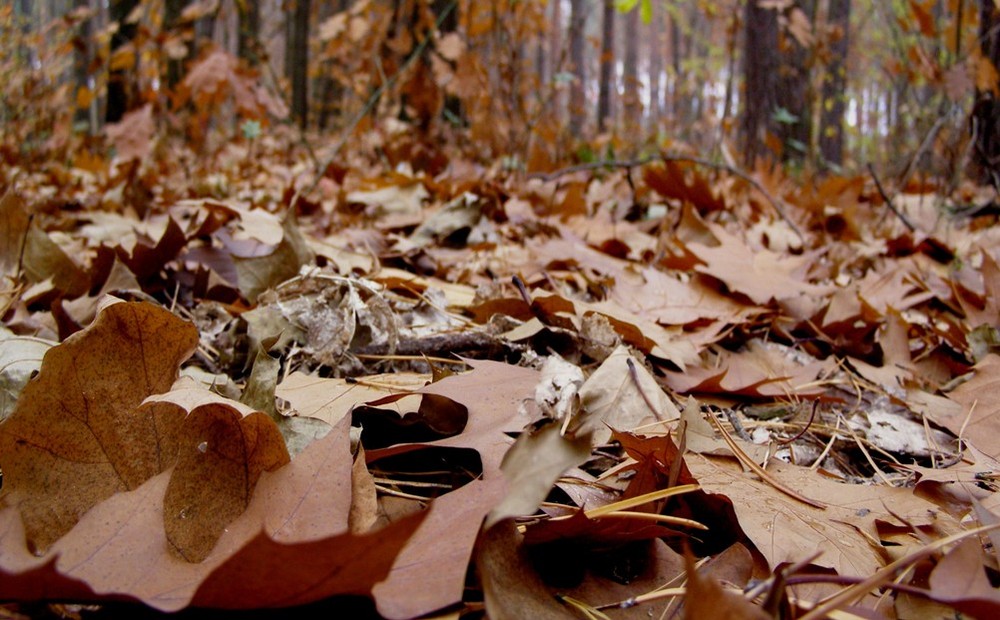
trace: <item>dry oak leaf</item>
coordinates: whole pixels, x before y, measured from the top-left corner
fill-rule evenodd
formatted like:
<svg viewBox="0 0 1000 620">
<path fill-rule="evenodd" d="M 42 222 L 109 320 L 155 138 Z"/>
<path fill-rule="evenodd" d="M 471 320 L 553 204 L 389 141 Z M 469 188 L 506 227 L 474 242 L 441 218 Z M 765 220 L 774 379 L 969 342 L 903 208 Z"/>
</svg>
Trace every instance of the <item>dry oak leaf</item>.
<svg viewBox="0 0 1000 620">
<path fill-rule="evenodd" d="M 245 414 L 232 403 L 220 403 L 202 405 L 192 410 L 185 420 L 181 432 L 177 463 L 170 478 L 164 499 L 164 526 L 171 548 L 187 561 L 200 562 L 207 557 L 227 526 L 244 512 L 249 504 L 260 476 L 265 471 L 272 471 L 288 463 L 289 456 L 281 433 L 272 419 L 262 411 Z"/>
<path fill-rule="evenodd" d="M 0 277 L 11 278 L 21 272 L 30 283 L 41 283 L 49 280 L 49 286 L 71 298 L 85 294 L 90 286 L 90 276 L 76 264 L 49 235 L 32 220 L 27 205 L 11 188 L 0 199 Z M 0 309 L 7 309 L 10 301 L 7 282 L 0 289 Z"/>
<path fill-rule="evenodd" d="M 812 396 L 819 395 L 825 388 L 816 381 L 817 377 L 832 368 L 829 361 L 813 361 L 803 364 L 796 363 L 793 351 L 783 351 L 758 340 L 750 340 L 744 351 L 732 352 L 723 349 L 712 363 L 689 368 L 684 372 L 665 371 L 665 384 L 678 393 L 718 393 L 765 397 Z"/>
<path fill-rule="evenodd" d="M 731 501 L 742 529 L 765 558 L 772 569 L 782 563 L 794 563 L 820 553 L 814 564 L 834 569 L 839 575 L 867 577 L 883 566 L 885 558 L 870 542 L 879 538 L 875 520 L 893 524 L 896 520 L 886 507 L 915 527 L 935 526 L 947 529 L 956 527 L 956 523 L 933 504 L 914 495 L 912 490 L 840 483 L 824 478 L 817 472 L 776 461 L 768 465 L 768 473 L 784 485 L 812 499 L 824 502 L 828 508 L 820 509 L 794 500 L 755 476 L 744 472 L 736 460 L 687 454 L 685 461 L 704 492 L 724 495 Z"/>
<path fill-rule="evenodd" d="M 464 374 L 451 376 L 426 386 L 416 392 L 451 399 L 468 409 L 468 421 L 460 434 L 432 442 L 401 444 L 366 452 L 369 463 L 381 458 L 428 447 L 473 448 L 479 453 L 483 467 L 483 479 L 474 481 L 433 501 L 427 519 L 403 550 L 386 581 L 375 587 L 375 596 L 379 613 L 388 618 L 399 619 L 420 616 L 460 601 L 464 587 L 467 565 L 483 519 L 505 496 L 507 485 L 500 468 L 502 459 L 513 441 L 506 433 L 521 430 L 533 418 L 522 411 L 525 404 L 532 405 L 535 387 L 541 377 L 537 371 L 497 362 L 465 360 L 474 370 Z M 368 403 L 378 407 L 399 397 L 391 397 Z"/>
<path fill-rule="evenodd" d="M 732 290 L 743 294 L 756 304 L 766 304 L 773 300 L 783 300 L 821 293 L 822 289 L 805 281 L 805 275 L 815 255 L 809 254 L 797 257 L 784 257 L 768 250 L 761 249 L 755 251 L 717 225 L 707 224 L 721 245 L 711 247 L 698 243 L 689 243 L 686 248 L 706 264 L 694 267 L 698 271 L 714 277 L 723 282 Z"/>
<path fill-rule="evenodd" d="M 959 404 L 961 408 L 947 409 L 931 416 L 935 422 L 942 425 L 957 436 L 961 437 L 992 458 L 1000 458 L 1000 357 L 991 353 L 974 367 L 974 376 L 949 394 L 949 398 Z"/>
<path fill-rule="evenodd" d="M 689 553 L 685 555 L 686 573 L 688 580 L 684 605 L 684 620 L 711 620 L 715 619 L 738 620 L 766 620 L 772 617 L 762 609 L 734 591 L 725 589 L 713 576 L 701 574 L 697 569 L 693 558 Z"/>
<path fill-rule="evenodd" d="M 136 410 L 146 397 L 169 390 L 177 377 L 180 363 L 189 357 L 199 342 L 196 328 L 166 310 L 146 302 L 112 304 L 101 311 L 92 325 L 46 352 L 38 376 L 26 386 L 13 413 L 0 427 L 0 452 L 5 479 L 1 505 L 18 508 L 24 522 L 28 545 L 40 554 L 71 529 L 85 512 L 115 493 L 136 489 L 145 481 L 169 467 L 174 461 L 183 412 L 161 415 Z"/>
<path fill-rule="evenodd" d="M 295 415 L 321 420 L 333 426 L 350 413 L 356 407 L 387 396 L 418 389 L 430 381 L 430 375 L 415 373 L 398 373 L 368 376 L 363 378 L 350 381 L 338 378 L 324 378 L 307 375 L 298 371 L 290 374 L 278 385 L 275 391 L 276 396 L 288 402 L 295 411 Z M 400 401 L 394 401 L 398 408 Z"/>
<path fill-rule="evenodd" d="M 475 563 L 482 585 L 488 617 L 497 620 L 517 620 L 523 618 L 533 618 L 551 620 L 578 618 L 571 610 L 558 602 L 535 571 L 525 550 L 523 540 L 512 519 L 506 519 L 487 529 L 480 538 L 476 548 Z"/>
<path fill-rule="evenodd" d="M 522 411 L 525 405 L 533 402 L 535 389 L 541 377 L 538 371 L 498 362 L 483 360 L 463 360 L 474 369 L 464 374 L 451 376 L 426 386 L 412 393 L 438 395 L 452 400 L 467 408 L 468 422 L 460 434 L 433 442 L 401 444 L 368 452 L 368 462 L 428 446 L 470 448 L 478 451 L 483 462 L 484 478 L 500 474 L 500 465 L 504 455 L 514 441 L 505 433 L 519 431 L 533 419 Z M 401 395 L 367 403 L 376 407 L 397 400 Z"/>
<path fill-rule="evenodd" d="M 23 525 L 14 508 L 0 509 L 0 599 L 138 600 L 161 611 L 177 611 L 190 605 L 243 609 L 304 604 L 338 594 L 369 594 L 375 584 L 385 579 L 399 551 L 428 514 L 424 511 L 359 537 L 349 532 L 348 521 L 351 493 L 350 427 L 345 421 L 322 439 L 311 444 L 286 467 L 262 474 L 247 510 L 227 526 L 209 556 L 201 563 L 186 562 L 172 553 L 164 529 L 164 500 L 171 472 L 162 472 L 134 490 L 115 494 L 86 513 L 72 532 L 55 542 L 48 557 L 37 557 L 25 548 Z"/>
<path fill-rule="evenodd" d="M 973 539 L 966 539 L 949 551 L 938 563 L 931 573 L 929 579 L 930 590 L 929 596 L 932 600 L 949 605 L 963 614 L 978 618 L 993 618 L 1000 614 L 1000 593 L 991 585 L 984 566 L 986 561 L 980 541 Z"/>
<path fill-rule="evenodd" d="M 651 373 L 638 361 L 633 358 L 626 347 L 620 345 L 593 373 L 581 387 L 579 393 L 583 407 L 586 413 L 581 422 L 581 428 L 593 432 L 593 445 L 605 443 L 611 436 L 613 430 L 630 431 L 646 421 L 671 421 L 680 417 L 680 411 L 659 385 Z"/>
<path fill-rule="evenodd" d="M 120 122 L 106 125 L 105 130 L 108 138 L 114 146 L 117 152 L 116 157 L 119 161 L 129 161 L 134 160 L 145 161 L 151 152 L 153 138 L 156 132 L 156 128 L 153 116 L 153 104 L 147 104 L 142 107 L 125 114 Z"/>
</svg>

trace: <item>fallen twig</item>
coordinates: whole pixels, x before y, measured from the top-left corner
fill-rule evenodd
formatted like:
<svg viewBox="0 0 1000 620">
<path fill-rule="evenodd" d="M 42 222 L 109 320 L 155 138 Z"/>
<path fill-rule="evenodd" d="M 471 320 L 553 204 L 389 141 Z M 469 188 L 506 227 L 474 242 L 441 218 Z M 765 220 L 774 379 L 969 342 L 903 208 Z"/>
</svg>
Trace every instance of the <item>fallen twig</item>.
<svg viewBox="0 0 1000 620">
<path fill-rule="evenodd" d="M 891 198 L 888 196 L 875 172 L 873 165 L 869 162 L 867 167 L 874 181 L 878 191 L 889 209 L 893 212 L 908 229 L 911 232 L 915 232 L 916 228 L 901 211 L 897 209 L 893 203 Z"/>
<path fill-rule="evenodd" d="M 714 415 L 708 414 L 708 418 L 720 432 L 723 439 L 740 462 L 750 469 L 765 482 L 781 492 L 801 502 L 820 509 L 826 509 L 827 505 L 820 501 L 811 499 L 786 486 L 772 476 L 743 451 L 724 428 Z"/>
</svg>

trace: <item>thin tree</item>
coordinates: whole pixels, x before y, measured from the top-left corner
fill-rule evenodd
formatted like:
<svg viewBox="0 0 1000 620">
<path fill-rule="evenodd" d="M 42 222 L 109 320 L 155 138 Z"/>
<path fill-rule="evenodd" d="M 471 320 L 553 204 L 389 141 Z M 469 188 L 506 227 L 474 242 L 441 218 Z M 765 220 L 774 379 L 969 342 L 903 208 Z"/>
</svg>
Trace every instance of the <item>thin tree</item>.
<svg viewBox="0 0 1000 620">
<path fill-rule="evenodd" d="M 109 72 L 107 87 L 107 99 L 105 115 L 105 122 L 114 123 L 120 121 L 132 104 L 134 84 L 133 85 L 130 68 L 124 67 L 115 68 Z M 114 52 L 128 43 L 133 39 L 137 31 L 136 24 L 128 22 L 126 18 L 138 5 L 138 0 L 113 0 L 109 6 L 109 17 L 112 22 L 117 22 L 118 26 L 111 38 L 111 56 L 114 56 Z"/>
<path fill-rule="evenodd" d="M 291 108 L 292 115 L 300 127 L 306 128 L 308 120 L 308 44 L 311 0 L 292 0 L 291 15 L 288 32 L 286 64 L 286 74 L 290 76 L 292 89 Z"/>
<path fill-rule="evenodd" d="M 1000 84 L 994 84 L 992 88 L 978 91 L 972 117 L 971 128 L 975 151 L 973 160 L 978 178 L 990 183 L 996 188 L 1000 189 L 1000 96 Z M 993 63 L 994 68 L 1000 67 L 1000 11 L 993 0 L 980 0 L 980 24 L 979 35 L 980 49 L 983 57 Z"/>
<path fill-rule="evenodd" d="M 647 29 L 649 33 L 648 39 L 649 67 L 649 103 L 648 118 L 650 128 L 655 132 L 658 126 L 661 109 L 661 79 L 663 68 L 662 34 L 664 22 L 663 10 L 655 10 L 652 15 L 652 20 Z"/>
<path fill-rule="evenodd" d="M 829 50 L 830 56 L 822 90 L 822 105 L 819 142 L 820 154 L 825 165 L 841 166 L 843 162 L 844 134 L 843 127 L 846 104 L 847 60 L 849 48 L 849 32 L 851 0 L 829 0 L 827 21 L 832 29 Z"/>
<path fill-rule="evenodd" d="M 774 9 L 761 8 L 755 0 L 747 0 L 745 9 L 744 52 L 744 104 L 742 118 L 743 149 L 745 162 L 750 165 L 764 153 L 766 134 L 770 127 L 770 119 L 777 107 L 778 87 L 777 71 L 779 66 L 777 46 L 778 26 L 777 13 Z"/>
<path fill-rule="evenodd" d="M 640 97 L 640 84 L 638 67 L 639 61 L 639 41 L 640 11 L 636 7 L 626 14 L 625 25 L 625 47 L 623 63 L 623 79 L 624 91 L 623 95 L 624 121 L 630 139 L 635 139 L 642 122 L 642 103 Z"/>
<path fill-rule="evenodd" d="M 801 40 L 792 34 L 790 28 L 779 28 L 777 32 L 778 86 L 775 109 L 772 115 L 772 125 L 781 145 L 782 161 L 813 161 L 815 154 L 812 137 L 815 93 L 809 78 L 814 62 L 810 41 Z M 815 23 L 817 0 L 800 0 L 785 11 L 786 20 L 791 21 L 797 11 L 801 11 L 810 26 Z"/>
<path fill-rule="evenodd" d="M 574 77 L 571 87 L 571 99 L 569 107 L 570 117 L 569 130 L 575 136 L 579 136 L 583 129 L 586 119 L 585 94 L 586 78 L 585 31 L 587 6 L 585 0 L 570 0 L 571 10 L 569 32 L 570 60 Z"/>
<path fill-rule="evenodd" d="M 608 123 L 613 120 L 614 95 L 618 92 L 614 74 L 615 52 L 615 0 L 603 0 L 601 49 L 597 119 L 599 131 L 605 131 Z"/>
<path fill-rule="evenodd" d="M 239 30 L 238 35 L 238 55 L 252 65 L 258 65 L 261 61 L 260 38 L 259 34 L 260 28 L 260 8 L 258 2 L 237 2 Z"/>
</svg>

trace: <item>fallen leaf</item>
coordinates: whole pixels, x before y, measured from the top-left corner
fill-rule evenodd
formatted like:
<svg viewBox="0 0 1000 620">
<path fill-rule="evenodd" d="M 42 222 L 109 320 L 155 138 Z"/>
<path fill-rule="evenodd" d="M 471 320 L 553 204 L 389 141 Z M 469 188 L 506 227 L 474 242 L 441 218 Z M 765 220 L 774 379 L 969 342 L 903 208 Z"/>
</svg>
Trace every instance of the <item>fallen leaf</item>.
<svg viewBox="0 0 1000 620">
<path fill-rule="evenodd" d="M 714 363 L 690 368 L 685 372 L 665 371 L 665 383 L 678 393 L 719 393 L 781 398 L 787 398 L 792 395 L 805 396 L 817 396 L 823 392 L 824 386 L 816 382 L 816 378 L 831 367 L 830 361 L 810 361 L 806 363 L 797 363 L 791 358 L 796 353 L 789 351 L 785 356 L 780 348 L 772 347 L 757 340 L 750 340 L 743 351 L 735 352 L 721 349 Z"/>
<path fill-rule="evenodd" d="M 70 298 L 78 297 L 87 291 L 90 285 L 89 277 L 63 250 L 51 237 L 34 222 L 25 203 L 12 189 L 8 189 L 0 200 L 0 275 L 12 279 L 17 275 L 23 275 L 31 283 L 50 282 L 52 287 Z M 0 310 L 8 309 L 11 299 L 5 299 L 9 292 L 3 289 L 0 293 Z M 5 282 L 4 289 L 8 286 Z"/>
<path fill-rule="evenodd" d="M 501 467 L 509 490 L 504 498 L 488 516 L 485 527 L 490 528 L 493 524 L 510 517 L 526 516 L 532 514 L 546 497 L 558 479 L 565 471 L 582 463 L 590 456 L 591 440 L 588 433 L 574 435 L 561 433 L 561 423 L 553 420 L 541 428 L 523 432 L 504 457 Z"/>
<path fill-rule="evenodd" d="M 511 520 L 505 520 L 486 530 L 476 548 L 476 565 L 485 597 L 486 612 L 490 618 L 497 620 L 519 620 L 523 618 L 556 619 L 572 619 L 578 616 L 561 604 L 550 593 L 533 569 L 523 549 L 521 538 Z"/>
<path fill-rule="evenodd" d="M 960 409 L 947 411 L 935 416 L 935 420 L 956 435 L 969 442 L 994 459 L 1000 459 L 1000 356 L 991 354 L 974 366 L 974 375 L 970 380 L 962 384 L 948 395 L 951 400 L 960 405 Z"/>
<path fill-rule="evenodd" d="M 0 425 L 0 445 L 5 477 L 3 504 L 17 507 L 24 519 L 28 543 L 33 550 L 43 554 L 58 538 L 67 533 L 87 510 L 115 493 L 136 488 L 174 463 L 182 414 L 162 417 L 138 414 L 137 407 L 149 395 L 168 391 L 177 377 L 179 364 L 193 353 L 199 339 L 193 326 L 158 306 L 144 302 L 112 304 L 104 309 L 90 327 L 45 352 L 39 375 L 25 387 L 14 413 Z"/>
<path fill-rule="evenodd" d="M 810 255 L 788 258 L 767 250 L 752 250 L 737 238 L 715 224 L 707 224 L 720 245 L 711 247 L 698 243 L 688 244 L 688 249 L 706 264 L 695 267 L 697 271 L 713 276 L 726 284 L 730 290 L 744 294 L 755 304 L 766 304 L 774 300 L 783 300 L 808 295 L 819 295 L 821 289 L 805 282 L 805 272 L 814 257 Z"/>
<path fill-rule="evenodd" d="M 265 471 L 272 471 L 288 463 L 289 457 L 284 441 L 274 421 L 266 413 L 254 412 L 245 416 L 229 404 L 220 402 L 198 406 L 188 414 L 180 431 L 178 456 L 164 499 L 164 526 L 171 549 L 189 562 L 200 562 L 206 558 L 229 523 L 242 514 L 249 504 L 260 476 Z"/>
<path fill-rule="evenodd" d="M 606 443 L 614 430 L 631 431 L 645 421 L 670 421 L 680 418 L 680 412 L 642 363 L 633 358 L 626 347 L 619 346 L 591 375 L 580 389 L 581 404 L 586 412 L 581 429 L 592 432 L 595 445 Z"/>
<path fill-rule="evenodd" d="M 689 620 L 721 620 L 725 619 L 748 620 L 766 620 L 772 617 L 762 609 L 734 591 L 723 588 L 720 583 L 710 576 L 703 575 L 697 570 L 692 555 L 686 554 L 685 561 L 687 579 L 686 594 L 684 600 L 684 619 Z"/>
<path fill-rule="evenodd" d="M 106 125 L 105 131 L 109 139 L 116 149 L 116 159 L 123 162 L 132 160 L 145 161 L 151 151 L 153 138 L 156 131 L 153 115 L 153 104 L 147 104 L 125 114 L 119 122 Z"/>
<path fill-rule="evenodd" d="M 429 513 L 424 512 L 357 537 L 348 531 L 351 485 L 350 424 L 342 423 L 324 439 L 314 442 L 290 464 L 274 472 L 263 472 L 247 509 L 226 527 L 216 545 L 202 563 L 185 562 L 172 554 L 163 528 L 164 499 L 171 471 L 158 474 L 134 490 L 116 493 L 87 512 L 71 532 L 55 542 L 47 557 L 37 557 L 25 547 L 23 524 L 15 508 L 0 509 L 0 599 L 23 600 L 27 593 L 43 591 L 46 598 L 104 599 L 108 597 L 137 599 L 161 611 L 176 611 L 194 603 L 241 610 L 310 602 L 343 593 L 364 594 L 385 578 L 398 552 Z M 27 575 L 43 581 L 27 591 L 18 590 Z M 288 563 L 275 564 L 274 557 L 291 557 Z"/>
<path fill-rule="evenodd" d="M 235 264 L 240 291 L 251 301 L 255 301 L 260 294 L 297 275 L 300 267 L 312 261 L 313 254 L 298 228 L 291 212 L 285 218 L 282 225 L 283 235 L 281 242 L 265 255 L 248 257 L 233 256 L 233 260 Z"/>
<path fill-rule="evenodd" d="M 947 604 L 954 609 L 971 617 L 982 618 L 996 617 L 1000 610 L 1000 594 L 991 584 L 984 568 L 984 558 L 980 541 L 967 539 L 960 542 L 943 557 L 929 576 L 930 598 Z"/>
<path fill-rule="evenodd" d="M 348 380 L 337 378 L 325 378 L 312 376 L 299 372 L 293 372 L 276 387 L 276 396 L 287 401 L 295 411 L 296 415 L 314 418 L 335 425 L 357 406 L 384 398 L 417 390 L 429 382 L 429 376 L 417 373 L 399 373 L 369 376 L 361 380 Z"/>
<path fill-rule="evenodd" d="M 468 565 L 484 516 L 502 499 L 506 486 L 502 478 L 487 479 L 473 481 L 432 501 L 420 527 L 410 538 L 398 556 L 389 575 L 373 589 L 379 614 L 391 620 L 401 620 L 422 616 L 462 601 Z"/>
<path fill-rule="evenodd" d="M 874 522 L 878 519 L 889 524 L 896 520 L 886 507 L 915 526 L 933 525 L 947 529 L 956 525 L 946 515 L 936 510 L 936 506 L 917 497 L 908 489 L 856 485 L 834 482 L 811 470 L 772 461 L 767 468 L 768 473 L 787 487 L 826 504 L 826 509 L 819 509 L 795 500 L 775 490 L 766 483 L 743 471 L 735 460 L 688 454 L 685 459 L 694 477 L 706 493 L 723 495 L 731 501 L 742 529 L 773 568 L 783 563 L 795 563 L 819 554 L 813 564 L 830 568 L 845 576 L 869 576 L 884 565 L 884 557 L 870 542 L 880 538 Z"/>
<path fill-rule="evenodd" d="M 55 343 L 44 339 L 26 336 L 15 336 L 0 327 L 0 422 L 7 418 L 14 409 L 22 391 L 32 376 L 39 370 L 44 355 Z"/>
</svg>

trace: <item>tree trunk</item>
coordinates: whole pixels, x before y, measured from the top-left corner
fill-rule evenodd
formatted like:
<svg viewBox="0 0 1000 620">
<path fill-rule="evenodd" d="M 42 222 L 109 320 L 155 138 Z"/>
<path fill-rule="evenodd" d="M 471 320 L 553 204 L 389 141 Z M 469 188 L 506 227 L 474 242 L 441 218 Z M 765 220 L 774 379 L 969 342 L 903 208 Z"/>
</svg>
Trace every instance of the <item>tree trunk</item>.
<svg viewBox="0 0 1000 620">
<path fill-rule="evenodd" d="M 96 54 L 95 44 L 96 26 L 96 15 L 92 15 L 79 24 L 77 32 L 81 44 L 75 48 L 74 61 L 74 78 L 78 92 L 84 92 L 89 93 L 89 101 L 82 105 L 79 97 L 74 119 L 76 123 L 87 123 L 90 135 L 96 135 L 100 128 L 99 118 L 97 114 L 98 106 L 98 100 L 97 93 L 93 92 L 96 83 L 91 72 L 91 66 Z M 76 9 L 90 8 L 91 0 L 75 0 L 74 5 Z"/>
<path fill-rule="evenodd" d="M 301 128 L 306 128 L 308 120 L 308 40 L 309 34 L 310 0 L 293 0 L 292 4 L 288 43 L 288 52 L 286 64 L 292 87 L 291 109 L 292 115 Z"/>
<path fill-rule="evenodd" d="M 238 54 L 250 64 L 256 66 L 263 60 L 260 48 L 260 10 L 258 2 L 237 2 L 239 14 Z"/>
<path fill-rule="evenodd" d="M 624 92 L 623 97 L 624 117 L 624 123 L 630 139 L 636 139 L 642 120 L 642 105 L 639 89 L 640 85 L 638 68 L 639 56 L 639 35 L 640 13 L 639 8 L 634 8 L 626 14 L 625 27 L 625 47 L 623 63 L 623 78 Z"/>
<path fill-rule="evenodd" d="M 1000 189 L 1000 99 L 997 92 L 998 84 L 994 88 L 977 92 L 976 101 L 973 111 L 971 127 L 975 150 L 973 161 L 976 175 L 980 181 L 990 183 L 996 188 Z M 993 63 L 994 67 L 1000 67 L 1000 11 L 992 0 L 980 0 L 980 24 L 979 37 L 981 52 L 984 57 Z"/>
<path fill-rule="evenodd" d="M 841 166 L 843 162 L 843 124 L 846 105 L 846 87 L 847 57 L 849 49 L 849 29 L 851 0 L 829 0 L 828 22 L 833 29 L 832 42 L 829 47 L 830 57 L 822 91 L 822 106 L 819 143 L 820 151 L 824 166 Z"/>
<path fill-rule="evenodd" d="M 650 86 L 649 97 L 649 108 L 648 117 L 650 130 L 655 134 L 658 129 L 661 107 L 661 77 L 663 65 L 662 33 L 664 21 L 662 10 L 654 10 L 651 24 L 647 30 L 649 34 L 649 82 Z"/>
<path fill-rule="evenodd" d="M 757 158 L 765 153 L 766 135 L 771 125 L 770 119 L 777 106 L 778 86 L 777 72 L 779 64 L 777 45 L 778 31 L 777 11 L 769 9 L 760 8 L 755 0 L 747 0 L 745 14 L 744 82 L 745 86 L 742 126 L 745 164 L 752 166 Z"/>
<path fill-rule="evenodd" d="M 184 7 L 187 3 L 186 0 L 165 0 L 164 5 L 164 14 L 163 18 L 165 28 L 169 30 L 179 30 L 182 26 L 178 23 Z M 169 88 L 174 88 L 182 79 L 184 58 L 179 59 L 168 59 L 166 69 L 166 83 Z M 188 41 L 187 48 L 187 57 L 190 58 L 192 51 L 192 43 Z"/>
<path fill-rule="evenodd" d="M 779 30 L 778 35 L 778 70 L 779 80 L 776 103 L 780 121 L 773 124 L 782 146 L 782 160 L 800 162 L 813 159 L 810 147 L 812 143 L 813 112 L 812 107 L 814 96 L 809 77 L 812 62 L 810 58 L 811 51 L 795 38 L 786 30 Z M 800 9 L 805 13 L 810 24 L 815 23 L 816 7 L 816 0 L 799 0 L 791 10 Z"/>
<path fill-rule="evenodd" d="M 671 64 L 673 81 L 671 86 L 670 107 L 670 114 L 672 115 L 675 126 L 680 125 L 681 113 L 681 94 L 683 86 L 681 39 L 682 35 L 678 16 L 670 15 L 670 38 Z"/>
<path fill-rule="evenodd" d="M 615 40 L 615 0 L 603 0 L 602 30 L 598 104 L 597 117 L 599 131 L 604 131 L 613 119 L 613 111 L 614 95 L 617 90 L 614 71 L 615 56 L 614 52 Z"/>
<path fill-rule="evenodd" d="M 565 53 L 562 40 L 562 2 L 557 0 L 547 3 L 552 6 L 550 39 L 549 40 L 549 74 L 553 84 L 558 84 L 558 80 L 565 69 Z M 552 106 L 555 116 L 561 118 L 564 113 L 564 105 L 565 97 L 561 89 L 557 86 L 554 91 Z"/>
<path fill-rule="evenodd" d="M 317 124 L 320 129 L 327 129 L 331 119 L 339 116 L 345 90 L 343 85 L 331 76 L 329 71 L 323 69 L 317 81 L 318 100 L 319 98 Z M 326 2 L 320 5 L 318 19 L 320 24 L 328 18 L 349 8 L 349 0 L 337 0 L 333 2 Z"/>
<path fill-rule="evenodd" d="M 569 108 L 570 116 L 570 131 L 575 138 L 581 134 L 586 120 L 586 99 L 585 95 L 586 77 L 585 38 L 586 4 L 585 0 L 570 0 L 571 10 L 569 32 L 570 60 L 574 77 L 571 87 L 571 99 Z"/>
<path fill-rule="evenodd" d="M 107 88 L 107 100 L 105 116 L 105 121 L 109 123 L 118 122 L 131 107 L 133 86 L 130 68 L 121 68 L 109 72 Z M 113 57 L 115 51 L 133 39 L 137 30 L 136 24 L 126 23 L 126 19 L 138 4 L 138 0 L 112 0 L 109 7 L 109 17 L 112 22 L 117 22 L 119 26 L 111 38 L 111 53 Z"/>
</svg>

